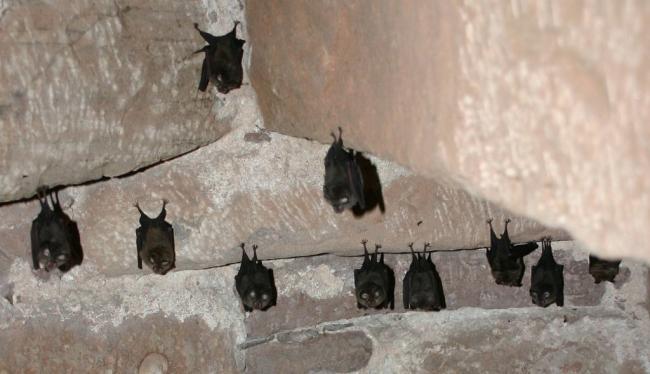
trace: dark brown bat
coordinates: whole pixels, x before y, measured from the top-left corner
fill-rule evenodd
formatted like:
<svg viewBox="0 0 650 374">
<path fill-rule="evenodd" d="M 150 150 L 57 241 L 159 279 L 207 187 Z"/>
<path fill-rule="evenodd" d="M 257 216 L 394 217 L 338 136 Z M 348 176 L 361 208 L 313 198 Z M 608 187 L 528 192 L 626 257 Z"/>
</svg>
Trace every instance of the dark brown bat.
<svg viewBox="0 0 650 374">
<path fill-rule="evenodd" d="M 163 275 L 175 267 L 175 253 L 174 234 L 172 225 L 165 221 L 167 200 L 163 200 L 163 206 L 159 215 L 153 219 L 147 216 L 141 209 L 137 203 L 135 205 L 141 215 L 139 220 L 140 226 L 136 230 L 136 239 L 138 268 L 142 270 L 142 265 L 143 259 L 147 266 L 151 268 L 154 273 Z"/>
<path fill-rule="evenodd" d="M 363 239 L 362 243 L 364 248 L 364 260 L 360 269 L 354 269 L 355 292 L 358 308 L 363 309 L 371 308 L 380 309 L 388 307 L 394 310 L 394 286 L 395 288 L 394 271 L 384 263 L 384 256 L 382 252 L 378 260 L 378 251 L 381 246 L 376 244 L 375 252 L 370 256 L 366 246 L 367 241 Z"/>
<path fill-rule="evenodd" d="M 243 79 L 243 70 L 242 66 L 243 46 L 246 41 L 236 38 L 236 29 L 239 22 L 235 20 L 235 25 L 230 33 L 220 36 L 214 36 L 199 29 L 198 24 L 194 23 L 194 27 L 208 44 L 201 49 L 194 52 L 195 53 L 205 52 L 205 56 L 202 66 L 201 77 L 198 89 L 204 92 L 207 88 L 210 79 L 216 86 L 218 91 L 225 94 L 232 90 L 240 87 Z"/>
<path fill-rule="evenodd" d="M 542 238 L 542 254 L 537 264 L 532 267 L 530 294 L 533 303 L 542 307 L 547 307 L 555 302 L 557 306 L 563 306 L 564 287 L 563 272 L 563 266 L 556 263 L 553 256 L 550 238 Z"/>
<path fill-rule="evenodd" d="M 33 266 L 34 270 L 43 269 L 49 272 L 55 268 L 65 272 L 76 265 L 80 265 L 83 259 L 83 254 L 77 225 L 61 208 L 57 192 L 49 192 L 51 207 L 47 200 L 47 187 L 39 188 L 38 197 L 41 207 L 41 213 L 33 220 L 31 230 L 31 242 Z"/>
<path fill-rule="evenodd" d="M 603 281 L 608 281 L 613 283 L 615 278 L 619 272 L 619 267 L 622 260 L 613 260 L 615 261 L 604 260 L 590 254 L 589 259 L 589 272 L 592 276 L 596 284 L 597 284 Z"/>
<path fill-rule="evenodd" d="M 523 257 L 529 254 L 538 247 L 537 243 L 533 242 L 517 245 L 513 245 L 509 238 L 507 226 L 510 220 L 506 219 L 505 224 L 505 228 L 501 238 L 497 238 L 492 226 L 492 219 L 487 219 L 490 228 L 491 246 L 486 253 L 493 277 L 497 284 L 516 287 L 521 287 L 525 269 Z"/>
<path fill-rule="evenodd" d="M 356 161 L 354 151 L 352 150 L 347 150 L 343 147 L 342 134 L 342 130 L 339 126 L 339 135 L 338 140 L 334 133 L 331 134 L 334 140 L 326 155 L 324 162 L 325 166 L 325 171 L 323 191 L 325 199 L 333 206 L 335 212 L 339 213 L 348 208 L 352 208 L 356 206 L 362 210 L 365 208 L 364 188 L 362 174 Z"/>
<path fill-rule="evenodd" d="M 422 254 L 414 252 L 413 243 L 409 244 L 412 255 L 412 262 L 403 280 L 403 301 L 405 309 L 418 309 L 438 311 L 442 309 L 446 308 L 445 298 L 441 279 L 431 258 L 431 253 L 427 254 L 427 249 L 431 244 L 425 243 Z"/>
<path fill-rule="evenodd" d="M 258 261 L 256 252 L 257 246 L 253 244 L 253 249 L 254 255 L 252 260 L 247 256 L 244 243 L 241 244 L 242 252 L 242 258 L 240 268 L 235 278 L 236 289 L 241 299 L 245 311 L 250 312 L 255 309 L 264 311 L 272 306 L 276 305 L 277 291 L 274 281 L 273 270 L 265 267 L 259 259 Z"/>
</svg>

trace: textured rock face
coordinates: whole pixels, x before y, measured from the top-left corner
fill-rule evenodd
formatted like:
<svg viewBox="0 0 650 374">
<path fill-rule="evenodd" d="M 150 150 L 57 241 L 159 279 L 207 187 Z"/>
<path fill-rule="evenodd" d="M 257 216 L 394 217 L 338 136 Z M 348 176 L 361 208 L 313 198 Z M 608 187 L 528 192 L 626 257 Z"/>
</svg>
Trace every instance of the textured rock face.
<svg viewBox="0 0 650 374">
<path fill-rule="evenodd" d="M 191 25 L 196 21 L 218 35 L 231 30 L 233 20 L 243 21 L 243 7 L 235 1 L 186 2 L 166 1 L 151 2 L 112 0 L 93 1 L 75 0 L 50 2 L 4 1 L 0 4 L 0 61 L 0 202 L 33 195 L 39 185 L 73 184 L 124 173 L 191 150 L 216 140 L 228 130 L 238 110 L 235 104 L 242 93 L 234 92 L 214 105 L 212 100 L 196 94 L 202 58 L 191 54 L 205 43 Z"/>
<path fill-rule="evenodd" d="M 449 309 L 439 312 L 403 312 L 398 294 L 395 313 L 357 310 L 353 295 L 352 269 L 358 266 L 361 259 L 326 256 L 266 262 L 274 270 L 279 294 L 278 305 L 265 312 L 244 313 L 233 286 L 237 265 L 199 271 L 172 272 L 163 277 L 157 275 L 106 277 L 93 269 L 76 267 L 60 279 L 41 282 L 30 275 L 27 263 L 15 260 L 6 279 L 11 288 L 0 288 L 0 372 L 152 372 L 166 366 L 169 373 L 184 372 L 370 372 L 496 372 L 548 371 L 553 372 L 647 372 L 650 367 L 650 318 L 648 312 L 648 269 L 642 265 L 624 260 L 616 283 L 593 284 L 586 267 L 587 254 L 572 243 L 554 243 L 557 260 L 565 265 L 566 307 L 532 307 L 527 291 L 527 281 L 521 289 L 494 285 L 482 250 L 433 253 L 444 285 Z M 394 267 L 399 291 L 410 254 L 389 255 L 386 262 Z M 526 281 L 539 253 L 533 253 L 527 261 Z"/>
<path fill-rule="evenodd" d="M 129 177 L 66 189 L 60 195 L 62 205 L 79 226 L 84 254 L 84 266 L 90 266 L 105 274 L 114 275 L 143 272 L 137 269 L 135 238 L 139 215 L 133 205 L 137 200 L 149 216 L 157 216 L 164 198 L 169 200 L 167 220 L 174 226 L 177 270 L 197 269 L 237 262 L 241 259 L 240 243 L 258 244 L 261 258 L 279 258 L 326 253 L 358 255 L 362 252 L 361 239 L 382 244 L 386 252 L 408 252 L 407 243 L 429 241 L 435 249 L 477 248 L 489 245 L 488 217 L 495 217 L 495 230 L 503 230 L 503 219 L 510 214 L 463 191 L 441 185 L 422 177 L 415 176 L 396 164 L 373 159 L 382 187 L 385 204 L 384 213 L 377 207 L 361 217 L 355 217 L 350 211 L 337 215 L 322 197 L 323 159 L 328 147 L 317 143 L 276 134 L 261 133 L 254 127 L 258 118 L 252 115 L 237 117 L 236 123 L 246 123 L 217 142 L 184 156 Z M 29 229 L 40 208 L 37 200 L 0 207 L 4 217 L 0 224 L 1 244 L 0 269 L 8 267 L 15 258 L 30 259 Z M 568 239 L 564 231 L 548 229 L 534 221 L 514 216 L 509 232 L 514 241 L 523 242 L 550 235 L 557 240 Z M 255 113 L 255 102 L 244 95 L 238 104 L 243 113 Z M 254 135 L 267 136 L 269 141 L 257 142 L 247 141 Z"/>
<path fill-rule="evenodd" d="M 251 81 L 257 92 L 266 127 L 285 133 L 328 141 L 330 130 L 340 125 L 349 144 L 441 180 L 454 179 L 468 188 L 519 213 L 538 218 L 544 223 L 563 226 L 603 255 L 650 258 L 649 248 L 637 244 L 650 242 L 650 179 L 645 172 L 650 165 L 647 141 L 650 137 L 650 47 L 646 40 L 650 30 L 650 4 L 641 0 L 618 4 L 554 1 L 539 3 L 488 1 L 410 3 L 365 1 L 344 4 L 328 2 L 295 2 L 276 0 L 251 3 L 246 9 L 252 46 Z"/>
</svg>

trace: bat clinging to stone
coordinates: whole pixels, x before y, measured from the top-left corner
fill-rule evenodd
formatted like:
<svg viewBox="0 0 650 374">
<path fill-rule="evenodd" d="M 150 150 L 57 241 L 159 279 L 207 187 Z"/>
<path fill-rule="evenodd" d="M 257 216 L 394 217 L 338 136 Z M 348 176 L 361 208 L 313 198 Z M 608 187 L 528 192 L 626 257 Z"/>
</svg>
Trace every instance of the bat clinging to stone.
<svg viewBox="0 0 650 374">
<path fill-rule="evenodd" d="M 442 309 L 446 308 L 446 304 L 441 280 L 436 268 L 431 259 L 431 253 L 427 255 L 426 251 L 430 244 L 426 242 L 422 254 L 416 253 L 413 249 L 413 243 L 409 244 L 412 254 L 412 262 L 403 280 L 403 300 L 405 309 L 418 309 L 438 311 Z"/>
<path fill-rule="evenodd" d="M 553 256 L 550 238 L 542 238 L 542 254 L 537 264 L 532 267 L 530 294 L 534 304 L 543 307 L 547 307 L 555 302 L 557 306 L 563 306 L 564 287 L 563 272 L 563 266 L 556 263 Z"/>
<path fill-rule="evenodd" d="M 491 245 L 486 254 L 491 270 L 491 272 L 497 284 L 516 287 L 520 287 L 526 267 L 522 258 L 535 250 L 539 246 L 534 242 L 530 242 L 525 244 L 513 245 L 509 238 L 507 226 L 510 221 L 508 218 L 505 222 L 505 228 L 501 238 L 498 239 L 492 227 L 492 218 L 487 221 L 490 228 Z"/>
<path fill-rule="evenodd" d="M 31 241 L 33 266 L 35 270 L 43 269 L 48 272 L 56 268 L 64 272 L 76 265 L 82 264 L 83 254 L 77 225 L 61 208 L 57 192 L 49 192 L 51 207 L 47 199 L 48 195 L 44 187 L 38 190 L 38 196 L 41 207 L 41 211 L 37 217 L 32 223 L 31 232 Z"/>
<path fill-rule="evenodd" d="M 141 209 L 137 203 L 135 205 L 140 214 L 140 227 L 136 229 L 137 258 L 138 264 L 138 268 L 142 270 L 142 262 L 152 269 L 153 273 L 163 275 L 175 267 L 175 253 L 174 234 L 172 225 L 165 221 L 167 200 L 163 200 L 163 206 L 159 215 L 153 219 L 147 216 Z"/>
<path fill-rule="evenodd" d="M 604 260 L 590 254 L 589 259 L 589 272 L 592 276 L 596 284 L 597 284 L 603 281 L 608 281 L 613 283 L 615 278 L 619 272 L 619 267 L 622 260 L 616 260 L 612 261 Z"/>
<path fill-rule="evenodd" d="M 232 90 L 240 87 L 243 79 L 243 70 L 242 66 L 243 48 L 245 41 L 237 38 L 236 33 L 237 26 L 240 22 L 236 21 L 232 31 L 222 36 L 214 36 L 199 29 L 198 24 L 194 23 L 194 27 L 208 44 L 205 47 L 193 53 L 205 52 L 205 57 L 203 61 L 200 80 L 198 89 L 204 92 L 207 88 L 209 81 L 216 85 L 218 91 L 225 94 Z"/>
<path fill-rule="evenodd" d="M 256 252 L 257 246 L 253 244 L 253 250 L 254 254 L 252 260 L 247 256 L 244 243 L 241 244 L 242 252 L 242 258 L 240 268 L 235 278 L 236 289 L 241 299 L 245 311 L 249 312 L 255 309 L 264 311 L 272 306 L 276 305 L 277 291 L 274 281 L 273 270 L 265 267 L 259 259 L 258 261 Z"/>
<path fill-rule="evenodd" d="M 325 199 L 333 206 L 335 212 L 339 213 L 348 208 L 352 208 L 358 206 L 362 211 L 365 207 L 365 203 L 363 181 L 362 175 L 355 158 L 354 150 L 347 150 L 343 147 L 342 134 L 342 130 L 339 126 L 339 137 L 332 133 L 334 140 L 325 157 L 325 171 L 323 191 Z"/>
<path fill-rule="evenodd" d="M 378 257 L 378 251 L 380 246 L 376 245 L 375 252 L 370 256 L 366 246 L 367 240 L 362 241 L 364 249 L 364 260 L 360 269 L 354 269 L 355 292 L 358 308 L 363 309 L 371 308 L 380 309 L 388 307 L 394 310 L 394 288 L 395 284 L 393 271 L 384 262 L 384 257 L 383 253 Z"/>
</svg>

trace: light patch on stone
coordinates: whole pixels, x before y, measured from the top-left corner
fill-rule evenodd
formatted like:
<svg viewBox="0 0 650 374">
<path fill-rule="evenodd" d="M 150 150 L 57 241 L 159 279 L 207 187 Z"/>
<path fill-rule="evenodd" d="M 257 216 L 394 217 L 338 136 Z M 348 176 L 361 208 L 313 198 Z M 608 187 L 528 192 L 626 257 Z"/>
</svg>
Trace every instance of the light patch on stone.
<svg viewBox="0 0 650 374">
<path fill-rule="evenodd" d="M 342 294 L 344 287 L 344 280 L 334 274 L 334 270 L 327 265 L 322 264 L 314 268 L 310 266 L 303 270 L 292 273 L 277 274 L 276 284 L 278 286 L 278 292 L 286 297 L 296 293 L 302 293 L 316 299 L 326 299 L 335 297 Z"/>
</svg>

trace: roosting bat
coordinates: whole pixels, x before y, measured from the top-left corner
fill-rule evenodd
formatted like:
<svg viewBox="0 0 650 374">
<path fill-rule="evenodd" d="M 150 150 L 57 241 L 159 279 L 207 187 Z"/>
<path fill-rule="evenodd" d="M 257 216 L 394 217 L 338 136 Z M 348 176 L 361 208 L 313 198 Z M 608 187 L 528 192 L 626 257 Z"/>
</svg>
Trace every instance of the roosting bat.
<svg viewBox="0 0 650 374">
<path fill-rule="evenodd" d="M 388 307 L 394 310 L 394 291 L 395 283 L 393 270 L 384 263 L 384 257 L 383 253 L 377 259 L 380 245 L 376 245 L 375 251 L 370 257 L 366 245 L 367 241 L 363 239 L 362 243 L 364 248 L 364 260 L 360 269 L 354 269 L 355 292 L 358 308 L 363 309 L 371 308 L 380 309 Z"/>
<path fill-rule="evenodd" d="M 34 270 L 43 269 L 49 272 L 55 268 L 64 272 L 76 265 L 82 264 L 83 254 L 77 225 L 61 208 L 57 192 L 49 192 L 51 207 L 47 200 L 48 193 L 45 187 L 38 190 L 38 196 L 41 207 L 41 213 L 33 220 L 31 230 L 31 241 L 33 266 Z"/>
<path fill-rule="evenodd" d="M 414 252 L 413 243 L 409 244 L 412 255 L 412 262 L 403 280 L 403 300 L 405 309 L 420 309 L 437 311 L 446 308 L 444 293 L 441 279 L 431 259 L 431 253 L 427 255 L 426 251 L 430 244 L 426 242 L 422 254 Z"/>
<path fill-rule="evenodd" d="M 533 303 L 542 307 L 547 307 L 555 302 L 557 306 L 563 306 L 563 293 L 564 289 L 563 270 L 563 266 L 556 263 L 553 256 L 550 238 L 542 238 L 542 254 L 537 264 L 532 267 L 531 284 L 530 293 Z"/>
<path fill-rule="evenodd" d="M 338 140 L 334 133 L 331 134 L 334 140 L 325 157 L 325 173 L 323 191 L 325 199 L 333 206 L 335 212 L 339 213 L 348 208 L 352 208 L 358 206 L 362 211 L 365 207 L 363 181 L 362 174 L 356 161 L 353 150 L 347 150 L 343 147 L 342 134 L 342 130 L 339 126 L 339 135 Z"/>
<path fill-rule="evenodd" d="M 589 272 L 592 276 L 596 284 L 597 284 L 603 281 L 608 281 L 613 283 L 615 278 L 619 272 L 619 267 L 622 260 L 616 260 L 612 261 L 604 260 L 590 254 L 589 259 Z"/>
<path fill-rule="evenodd" d="M 175 267 L 175 255 L 174 234 L 172 225 L 165 221 L 166 213 L 165 207 L 168 202 L 163 199 L 163 206 L 159 215 L 153 219 L 147 216 L 141 209 L 136 202 L 135 206 L 140 213 L 140 227 L 136 229 L 137 259 L 138 263 L 138 268 L 142 270 L 142 261 L 157 274 L 163 275 Z"/>
<path fill-rule="evenodd" d="M 490 228 L 491 246 L 486 253 L 493 277 L 497 284 L 516 287 L 520 287 L 526 267 L 522 258 L 535 250 L 539 246 L 534 242 L 530 242 L 525 244 L 513 245 L 509 238 L 507 227 L 510 220 L 506 218 L 505 227 L 502 237 L 498 239 L 492 227 L 492 219 L 487 219 Z"/>
<path fill-rule="evenodd" d="M 225 94 L 232 90 L 240 87 L 243 79 L 243 70 L 242 66 L 243 48 L 245 41 L 236 37 L 236 29 L 239 22 L 236 21 L 232 31 L 227 34 L 220 36 L 214 36 L 199 29 L 198 24 L 193 25 L 203 38 L 209 44 L 193 53 L 205 52 L 205 57 L 203 61 L 200 81 L 198 89 L 204 92 L 207 88 L 210 79 L 216 86 L 218 91 Z"/>
<path fill-rule="evenodd" d="M 241 299 L 245 311 L 251 312 L 254 309 L 265 311 L 272 306 L 276 305 L 277 291 L 274 281 L 273 270 L 265 267 L 259 259 L 258 261 L 256 252 L 257 246 L 253 244 L 254 257 L 251 259 L 247 256 L 244 243 L 241 244 L 242 252 L 242 258 L 240 268 L 235 278 L 236 289 Z"/>
</svg>

